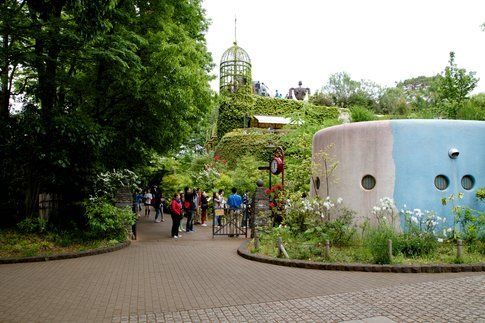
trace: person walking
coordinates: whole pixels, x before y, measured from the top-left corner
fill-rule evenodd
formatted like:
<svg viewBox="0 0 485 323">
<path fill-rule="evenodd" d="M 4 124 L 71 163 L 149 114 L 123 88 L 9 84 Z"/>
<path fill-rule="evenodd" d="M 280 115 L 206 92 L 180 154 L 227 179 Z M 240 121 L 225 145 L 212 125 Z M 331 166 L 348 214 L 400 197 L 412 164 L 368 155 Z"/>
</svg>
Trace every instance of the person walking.
<svg viewBox="0 0 485 323">
<path fill-rule="evenodd" d="M 145 211 L 145 216 L 148 217 L 150 216 L 150 208 L 152 201 L 153 197 L 152 192 L 151 194 L 149 190 L 145 190 L 144 198 L 145 202 L 144 201 Z"/>
<path fill-rule="evenodd" d="M 180 199 L 180 194 L 176 193 L 173 198 L 170 207 L 170 211 L 172 219 L 172 223 L 171 236 L 172 238 L 177 239 L 181 237 L 179 233 L 179 228 L 182 217 L 182 203 Z"/>
<path fill-rule="evenodd" d="M 160 188 L 156 188 L 155 191 L 154 198 L 152 203 L 156 213 L 155 214 L 155 223 L 164 222 L 163 212 L 162 207 L 163 202 L 162 200 L 163 196 L 161 192 Z M 158 220 L 158 217 L 160 217 L 160 220 Z"/>
</svg>

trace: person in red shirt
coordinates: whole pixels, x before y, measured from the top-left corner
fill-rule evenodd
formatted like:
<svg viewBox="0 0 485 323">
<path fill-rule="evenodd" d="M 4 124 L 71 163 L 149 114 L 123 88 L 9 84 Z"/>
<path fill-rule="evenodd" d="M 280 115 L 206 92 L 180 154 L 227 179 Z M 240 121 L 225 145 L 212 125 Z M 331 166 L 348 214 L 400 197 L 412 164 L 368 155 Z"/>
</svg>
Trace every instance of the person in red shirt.
<svg viewBox="0 0 485 323">
<path fill-rule="evenodd" d="M 172 221 L 173 221 L 171 233 L 172 238 L 177 239 L 182 236 L 178 234 L 180 223 L 182 219 L 182 201 L 180 200 L 180 196 L 177 192 L 172 200 L 170 209 L 171 213 Z"/>
</svg>

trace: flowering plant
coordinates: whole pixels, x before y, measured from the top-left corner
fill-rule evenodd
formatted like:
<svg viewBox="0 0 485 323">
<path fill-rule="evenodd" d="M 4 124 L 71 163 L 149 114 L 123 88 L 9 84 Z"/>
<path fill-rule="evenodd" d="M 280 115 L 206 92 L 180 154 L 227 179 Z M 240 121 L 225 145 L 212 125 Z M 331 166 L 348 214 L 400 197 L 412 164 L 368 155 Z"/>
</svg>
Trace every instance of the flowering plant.
<svg viewBox="0 0 485 323">
<path fill-rule="evenodd" d="M 286 198 L 286 194 L 281 184 L 279 184 L 274 186 L 273 185 L 271 189 L 266 189 L 265 192 L 268 195 L 270 199 L 270 203 L 269 205 L 271 209 L 283 210 L 287 201 Z"/>
<path fill-rule="evenodd" d="M 443 226 L 447 218 L 438 216 L 434 211 L 430 211 L 426 210 L 424 212 L 420 209 L 417 208 L 413 210 L 409 210 L 401 209 L 400 212 L 402 214 L 405 221 L 406 231 L 414 233 L 420 235 L 424 233 L 435 235 L 439 235 L 437 230 L 440 225 Z M 446 236 L 446 234 L 443 235 Z"/>
<path fill-rule="evenodd" d="M 390 225 L 394 228 L 396 215 L 394 210 L 395 208 L 393 199 L 386 197 L 380 199 L 378 205 L 374 206 L 371 212 L 376 218 L 379 225 L 388 224 L 386 225 Z"/>
</svg>

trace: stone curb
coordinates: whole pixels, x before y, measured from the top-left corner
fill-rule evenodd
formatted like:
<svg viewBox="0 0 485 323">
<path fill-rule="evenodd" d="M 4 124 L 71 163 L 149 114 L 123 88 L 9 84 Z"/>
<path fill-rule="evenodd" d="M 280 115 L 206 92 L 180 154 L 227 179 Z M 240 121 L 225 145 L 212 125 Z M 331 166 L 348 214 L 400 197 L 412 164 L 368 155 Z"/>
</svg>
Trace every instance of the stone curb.
<svg viewBox="0 0 485 323">
<path fill-rule="evenodd" d="M 473 264 L 442 264 L 420 265 L 388 265 L 366 264 L 353 263 L 349 264 L 345 264 L 323 263 L 292 259 L 281 259 L 257 254 L 253 254 L 246 248 L 251 240 L 247 240 L 241 244 L 237 251 L 238 255 L 244 258 L 255 261 L 277 265 L 302 268 L 325 270 L 352 271 L 375 272 L 409 273 L 438 273 L 461 272 L 480 272 L 485 271 L 485 263 Z"/>
<path fill-rule="evenodd" d="M 45 261 L 66 259 L 83 257 L 88 256 L 101 254 L 116 251 L 126 247 L 130 245 L 132 241 L 128 240 L 124 242 L 116 244 L 117 245 L 107 247 L 89 250 L 72 253 L 68 253 L 52 255 L 38 256 L 29 257 L 11 258 L 0 258 L 0 264 L 24 263 L 31 262 L 40 262 Z"/>
</svg>

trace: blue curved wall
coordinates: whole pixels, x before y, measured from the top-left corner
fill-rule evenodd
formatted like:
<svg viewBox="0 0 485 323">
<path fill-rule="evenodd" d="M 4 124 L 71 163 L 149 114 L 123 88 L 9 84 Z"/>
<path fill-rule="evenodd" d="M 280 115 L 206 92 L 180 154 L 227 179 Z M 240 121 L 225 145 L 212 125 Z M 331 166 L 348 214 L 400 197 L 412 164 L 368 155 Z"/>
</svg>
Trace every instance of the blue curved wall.
<svg viewBox="0 0 485 323">
<path fill-rule="evenodd" d="M 485 187 L 485 122 L 475 121 L 435 120 L 392 120 L 391 125 L 393 140 L 393 149 L 392 153 L 395 166 L 395 177 L 394 198 L 397 209 L 403 209 L 405 204 L 408 209 L 434 210 L 439 216 L 447 216 L 447 226 L 453 223 L 452 205 L 442 206 L 441 198 L 463 193 L 463 200 L 456 200 L 457 205 L 465 205 L 474 209 L 485 211 L 485 203 L 477 201 L 475 194 L 478 188 Z M 440 191 L 434 186 L 434 180 L 437 175 L 445 175 L 449 180 L 449 185 L 446 190 Z M 474 177 L 475 181 L 474 187 L 467 191 L 461 186 L 461 180 L 464 175 L 470 175 Z M 448 156 L 448 152 L 451 147 L 457 148 L 460 153 L 457 159 L 452 159 Z"/>
</svg>

